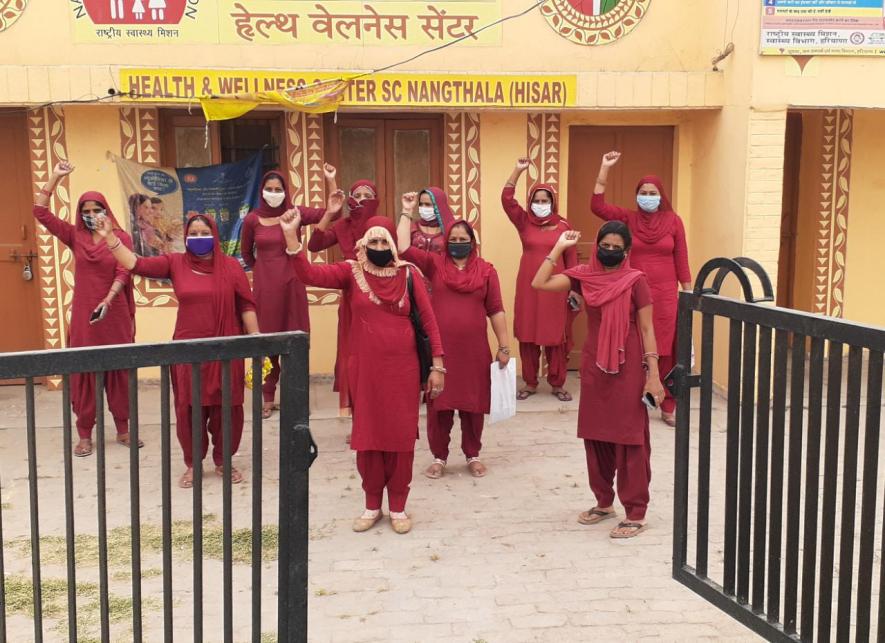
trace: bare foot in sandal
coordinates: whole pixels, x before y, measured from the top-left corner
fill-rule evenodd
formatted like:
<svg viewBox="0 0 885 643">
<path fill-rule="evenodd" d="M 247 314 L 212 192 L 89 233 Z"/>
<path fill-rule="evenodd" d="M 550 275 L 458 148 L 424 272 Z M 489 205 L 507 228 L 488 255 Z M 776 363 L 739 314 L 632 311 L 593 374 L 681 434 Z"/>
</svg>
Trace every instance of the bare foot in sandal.
<svg viewBox="0 0 885 643">
<path fill-rule="evenodd" d="M 647 524 L 644 522 L 628 521 L 621 521 L 610 533 L 610 537 L 614 539 L 626 539 L 635 537 L 647 528 Z"/>
<path fill-rule="evenodd" d="M 517 396 L 517 400 L 523 401 L 536 394 L 538 389 L 534 388 L 526 387 L 518 392 Z"/>
<path fill-rule="evenodd" d="M 116 438 L 117 443 L 124 446 L 129 447 L 131 443 L 129 432 L 124 434 L 118 434 Z M 144 448 L 144 442 L 139 439 L 138 444 L 138 448 Z"/>
<path fill-rule="evenodd" d="M 93 451 L 93 445 L 91 439 L 80 439 L 78 443 L 74 448 L 73 452 L 76 457 L 86 457 L 91 455 Z"/>
<path fill-rule="evenodd" d="M 242 474 L 236 467 L 231 467 L 231 480 L 232 484 L 239 484 L 243 482 L 244 478 Z M 215 466 L 215 472 L 216 474 L 223 477 L 224 473 L 224 466 Z"/>
<path fill-rule="evenodd" d="M 467 462 L 468 469 L 472 476 L 477 478 L 486 476 L 487 470 L 484 464 L 480 461 L 478 457 L 473 458 L 469 458 Z"/>
<path fill-rule="evenodd" d="M 272 416 L 274 409 L 274 402 L 266 402 L 263 404 L 262 415 L 262 419 L 268 419 Z"/>
<path fill-rule="evenodd" d="M 573 400 L 573 399 L 570 393 L 561 388 L 557 388 L 552 391 L 552 393 L 559 401 L 564 402 L 569 402 Z"/>
<path fill-rule="evenodd" d="M 446 461 L 439 459 L 434 459 L 433 463 L 425 470 L 424 475 L 429 478 L 433 479 L 437 479 L 441 478 L 444 474 L 446 463 Z"/>
<path fill-rule="evenodd" d="M 179 478 L 179 487 L 181 488 L 188 489 L 193 487 L 193 467 L 188 467 L 183 475 Z"/>
<path fill-rule="evenodd" d="M 616 516 L 616 512 L 612 507 L 602 508 L 596 506 L 591 509 L 580 513 L 578 519 L 578 523 L 585 525 L 592 525 Z"/>
</svg>

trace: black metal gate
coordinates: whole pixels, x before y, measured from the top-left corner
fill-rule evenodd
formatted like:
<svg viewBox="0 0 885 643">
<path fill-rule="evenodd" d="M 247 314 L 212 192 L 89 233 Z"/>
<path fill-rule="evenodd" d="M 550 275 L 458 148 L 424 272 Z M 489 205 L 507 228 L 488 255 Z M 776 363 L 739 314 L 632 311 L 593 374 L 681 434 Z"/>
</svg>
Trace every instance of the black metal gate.
<svg viewBox="0 0 885 643">
<path fill-rule="evenodd" d="M 875 631 L 880 641 L 885 637 L 885 576 L 882 555 L 882 487 L 879 470 L 884 330 L 764 304 L 774 301 L 771 284 L 763 269 L 751 259 L 712 259 L 699 272 L 694 291 L 680 294 L 678 326 L 678 366 L 671 382 L 678 394 L 675 473 L 673 577 L 767 639 L 778 641 L 867 641 Z M 722 372 L 726 387 L 724 440 L 714 421 L 714 372 Z M 728 275 L 738 278 L 745 302 L 719 295 L 720 288 Z M 700 328 L 699 373 L 689 373 L 694 325 Z M 762 297 L 755 297 L 751 282 L 752 273 L 762 285 Z M 698 409 L 691 409 L 693 388 L 700 388 Z M 727 351 L 715 351 L 719 342 L 727 344 Z"/>
<path fill-rule="evenodd" d="M 18 432 L 22 451 L 26 449 L 29 535 L 25 557 L 30 558 L 29 573 L 23 573 L 16 589 L 25 584 L 28 596 L 12 596 L 10 564 L 10 548 L 17 544 L 4 535 L 8 502 L 0 506 L 0 643 L 23 639 L 7 630 L 13 613 L 33 617 L 33 639 L 43 641 L 46 618 L 61 621 L 51 637 L 79 641 L 78 594 L 92 593 L 99 640 L 110 641 L 115 604 L 123 598 L 131 614 L 131 640 L 173 640 L 175 610 L 192 609 L 193 640 L 234 640 L 234 554 L 252 568 L 238 586 L 247 587 L 251 607 L 251 627 L 238 623 L 254 643 L 270 640 L 290 642 L 307 640 L 308 469 L 318 453 L 308 427 L 308 336 L 302 333 L 282 333 L 269 335 L 0 355 L 0 379 L 25 379 L 25 426 L 5 429 Z M 214 554 L 222 567 L 219 582 L 207 584 L 203 579 L 210 539 L 204 532 L 204 473 L 195 465 L 192 490 L 173 489 L 170 367 L 177 364 L 198 365 L 220 361 L 222 377 L 223 478 L 220 526 L 213 527 L 219 551 Z M 231 360 L 252 358 L 253 380 L 259 383 L 265 356 L 281 356 L 279 455 L 279 519 L 271 535 L 265 531 L 269 526 L 262 515 L 265 480 L 262 455 L 265 449 L 261 386 L 257 384 L 252 389 L 252 459 L 247 486 L 252 488 L 238 496 L 238 510 L 251 505 L 251 525 L 234 534 L 234 501 L 231 476 Z M 127 475 L 110 488 L 105 433 L 103 379 L 108 371 L 128 371 L 131 439 Z M 83 474 L 72 457 L 71 376 L 80 373 L 96 373 L 95 483 L 75 489 L 75 478 Z M 144 498 L 139 448 L 139 368 L 160 367 L 159 408 L 140 409 L 159 416 L 158 432 L 141 432 L 149 450 L 160 453 L 160 498 Z M 150 637 L 143 628 L 148 598 L 143 594 L 144 511 L 148 502 L 161 507 L 160 525 L 156 529 L 157 573 L 162 579 L 161 598 L 155 599 L 163 620 Z M 60 420 L 62 440 L 45 429 L 36 430 L 35 379 L 50 376 L 62 376 L 63 405 L 54 412 Z M 64 533 L 41 533 L 41 497 L 47 465 L 63 471 L 63 483 L 56 492 L 64 495 Z M 126 564 L 132 567 L 130 588 L 122 595 L 110 592 L 109 534 L 123 529 L 131 547 Z M 278 563 L 277 632 L 262 632 L 262 566 L 269 546 Z M 88 535 L 97 547 L 95 583 L 79 583 L 86 545 L 75 527 L 75 515 L 81 515 L 94 511 L 95 536 Z M 194 464 L 202 447 L 200 390 L 201 368 L 192 368 Z M 128 525 L 109 530 L 108 502 L 129 504 Z M 46 609 L 50 584 L 44 573 L 46 566 L 64 568 L 56 571 L 55 592 L 63 594 L 52 615 Z M 181 566 L 172 562 L 174 551 L 192 560 L 192 582 L 183 583 Z M 192 503 L 192 520 L 173 522 L 173 497 L 177 503 Z M 204 607 L 211 602 L 222 607 L 220 621 L 205 623 Z M 41 560 L 41 548 L 52 543 L 60 552 L 61 561 Z M 59 445 L 57 453 L 38 462 L 38 443 Z M 9 460 L 0 464 L 3 501 L 9 485 Z M 248 517 L 248 509 L 237 516 L 241 525 Z M 235 553 L 235 541 L 244 545 Z M 181 540 L 188 543 L 183 554 Z"/>
</svg>

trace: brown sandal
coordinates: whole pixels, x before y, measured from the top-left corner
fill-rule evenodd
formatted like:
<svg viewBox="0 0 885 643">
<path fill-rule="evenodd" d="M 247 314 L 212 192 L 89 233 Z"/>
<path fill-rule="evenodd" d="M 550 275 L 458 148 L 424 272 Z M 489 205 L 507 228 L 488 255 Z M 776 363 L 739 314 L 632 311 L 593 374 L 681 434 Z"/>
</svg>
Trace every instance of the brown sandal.
<svg viewBox="0 0 885 643">
<path fill-rule="evenodd" d="M 552 393 L 559 401 L 564 402 L 569 402 L 573 400 L 573 398 L 570 393 L 562 389 L 557 391 L 553 391 Z"/>
<path fill-rule="evenodd" d="M 522 401 L 526 400 L 537 393 L 537 390 L 525 389 L 521 389 L 517 394 L 517 400 Z"/>
<path fill-rule="evenodd" d="M 122 446 L 129 447 L 131 442 L 129 432 L 124 434 L 118 434 L 116 438 L 116 442 Z M 139 439 L 138 444 L 139 449 L 144 447 L 144 442 Z"/>
<path fill-rule="evenodd" d="M 179 480 L 179 487 L 185 489 L 189 489 L 193 487 L 193 468 L 187 470 L 182 475 Z"/>
<path fill-rule="evenodd" d="M 231 484 L 241 484 L 244 480 L 244 476 L 237 468 L 232 466 L 231 471 Z M 223 478 L 224 472 L 224 466 L 215 466 L 215 473 Z"/>
<path fill-rule="evenodd" d="M 478 457 L 473 458 L 468 458 L 467 463 L 468 469 L 472 476 L 478 478 L 483 477 L 487 474 L 487 469 L 484 464 L 480 461 Z"/>
<path fill-rule="evenodd" d="M 439 479 L 444 476 L 446 461 L 436 458 L 435 458 L 433 462 L 424 472 L 425 476 L 431 479 Z"/>
<path fill-rule="evenodd" d="M 93 451 L 93 446 L 91 440 L 81 440 L 74 448 L 73 452 L 74 456 L 79 457 L 86 457 L 92 455 Z M 89 444 L 83 444 L 84 442 Z"/>
<path fill-rule="evenodd" d="M 578 523 L 585 525 L 593 525 L 616 516 L 616 512 L 614 510 L 610 511 L 604 511 L 597 507 L 593 507 L 592 509 L 580 513 L 578 519 Z"/>
<path fill-rule="evenodd" d="M 621 521 L 610 533 L 610 537 L 613 539 L 627 539 L 632 538 L 643 532 L 647 528 L 647 524 L 628 521 Z M 631 530 L 624 533 L 619 533 L 619 530 Z"/>
</svg>

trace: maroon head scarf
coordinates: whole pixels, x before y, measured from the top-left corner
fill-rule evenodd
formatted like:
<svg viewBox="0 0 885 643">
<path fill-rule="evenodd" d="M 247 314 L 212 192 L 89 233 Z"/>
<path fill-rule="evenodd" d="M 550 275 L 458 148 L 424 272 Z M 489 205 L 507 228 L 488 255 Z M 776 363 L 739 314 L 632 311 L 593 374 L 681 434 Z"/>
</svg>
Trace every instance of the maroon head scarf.
<svg viewBox="0 0 885 643">
<path fill-rule="evenodd" d="M 448 203 L 448 199 L 445 193 L 441 188 L 435 187 L 429 187 L 421 191 L 421 194 L 428 194 L 433 205 L 436 215 L 437 223 L 443 231 L 448 231 L 455 221 L 454 215 Z"/>
<path fill-rule="evenodd" d="M 478 255 L 475 232 L 472 226 L 465 220 L 459 220 L 447 227 L 446 234 L 446 250 L 443 260 L 443 269 L 441 275 L 443 280 L 450 289 L 463 293 L 473 293 L 485 285 L 493 266 Z M 472 250 L 463 269 L 459 269 L 448 252 L 449 238 L 453 229 L 460 226 L 465 228 L 471 238 Z"/>
<path fill-rule="evenodd" d="M 528 203 L 526 209 L 529 221 L 535 225 L 542 226 L 556 225 L 561 219 L 558 213 L 558 198 L 555 189 L 549 184 L 538 183 L 533 186 L 530 191 Z M 536 194 L 539 190 L 544 190 L 550 195 L 551 201 L 551 215 L 545 218 L 539 217 L 532 212 L 531 204 Z"/>
<path fill-rule="evenodd" d="M 362 179 L 353 183 L 350 188 L 347 201 L 348 211 L 348 216 L 352 230 L 352 235 L 355 242 L 361 239 L 367 230 L 366 222 L 375 216 L 379 207 L 379 203 L 377 187 L 373 182 L 366 179 Z M 359 202 L 351 195 L 360 187 L 368 187 L 374 195 L 374 198 L 368 199 Z"/>
<path fill-rule="evenodd" d="M 647 244 L 654 244 L 660 241 L 663 237 L 672 232 L 675 221 L 678 216 L 673 210 L 660 178 L 654 174 L 641 178 L 636 187 L 636 195 L 644 184 L 651 184 L 655 186 L 661 195 L 659 210 L 650 214 L 639 208 L 635 226 L 631 229 L 631 233 Z"/>
<path fill-rule="evenodd" d="M 191 226 L 197 219 L 210 226 L 214 240 L 212 256 L 208 258 L 199 257 L 186 250 L 184 254 L 188 267 L 195 272 L 212 276 L 213 282 L 213 306 L 216 316 L 216 336 L 227 336 L 241 333 L 241 323 L 231 311 L 236 311 L 235 292 L 233 287 L 234 279 L 234 270 L 242 270 L 239 264 L 235 259 L 224 254 L 221 248 L 217 227 L 214 218 L 200 213 L 193 213 L 188 217 L 185 227 L 185 236 L 187 236 Z"/>
<path fill-rule="evenodd" d="M 265 201 L 263 196 L 259 193 L 259 205 L 254 211 L 258 216 L 268 218 L 281 216 L 290 207 L 290 196 L 287 184 L 282 174 L 279 171 L 273 170 L 266 173 L 261 182 L 261 192 L 263 192 L 265 185 L 269 179 L 278 179 L 281 183 L 283 187 L 284 199 L 280 206 L 276 207 L 272 207 Z"/>
<path fill-rule="evenodd" d="M 593 251 L 590 262 L 573 267 L 562 273 L 581 282 L 582 295 L 588 307 L 599 308 L 601 312 L 601 322 L 597 339 L 597 359 L 596 364 L 603 372 L 614 375 L 620 373 L 620 365 L 625 362 L 625 348 L 630 322 L 630 312 L 633 286 L 643 273 L 630 267 L 629 258 L 625 259 L 615 270 L 606 270 L 598 260 Z"/>
</svg>

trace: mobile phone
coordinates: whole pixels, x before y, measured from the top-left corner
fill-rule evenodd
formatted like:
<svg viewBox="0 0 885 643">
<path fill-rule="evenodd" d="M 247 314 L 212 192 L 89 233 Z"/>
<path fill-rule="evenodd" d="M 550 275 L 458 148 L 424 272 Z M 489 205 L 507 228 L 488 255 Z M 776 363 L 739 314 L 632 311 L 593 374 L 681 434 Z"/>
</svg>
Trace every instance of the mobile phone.
<svg viewBox="0 0 885 643">
<path fill-rule="evenodd" d="M 569 295 L 567 299 L 568 305 L 571 310 L 576 312 L 580 309 L 580 305 L 577 299 L 573 295 Z"/>
<path fill-rule="evenodd" d="M 651 410 L 657 410 L 657 405 L 656 401 L 654 397 L 651 393 L 645 392 L 642 397 L 642 402 Z"/>
<path fill-rule="evenodd" d="M 93 312 L 90 317 L 90 323 L 93 323 L 98 321 L 101 319 L 104 308 L 99 308 L 94 311 Z"/>
</svg>

